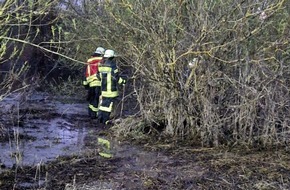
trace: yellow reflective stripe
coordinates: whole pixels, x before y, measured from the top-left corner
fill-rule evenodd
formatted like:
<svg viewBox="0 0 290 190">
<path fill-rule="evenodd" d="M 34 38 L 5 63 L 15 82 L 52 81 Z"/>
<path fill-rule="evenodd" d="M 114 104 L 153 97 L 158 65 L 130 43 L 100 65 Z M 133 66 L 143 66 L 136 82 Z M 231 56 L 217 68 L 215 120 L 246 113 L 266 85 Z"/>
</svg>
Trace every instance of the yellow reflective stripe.
<svg viewBox="0 0 290 190">
<path fill-rule="evenodd" d="M 102 57 L 94 57 L 90 58 L 86 61 L 89 62 L 96 60 L 102 60 Z"/>
<path fill-rule="evenodd" d="M 118 69 L 116 69 L 115 68 L 114 73 L 117 73 L 118 71 Z"/>
<path fill-rule="evenodd" d="M 109 112 L 111 112 L 113 107 L 113 102 L 111 102 L 109 107 L 100 106 L 99 110 Z"/>
<path fill-rule="evenodd" d="M 89 104 L 89 107 L 92 111 L 97 112 L 98 110 L 99 109 L 93 106 L 94 105 Z"/>
<path fill-rule="evenodd" d="M 106 91 L 111 92 L 112 84 L 112 80 L 111 82 L 112 76 L 111 78 L 111 73 L 108 73 L 107 78 L 107 87 Z"/>
<path fill-rule="evenodd" d="M 99 152 L 99 155 L 105 158 L 112 158 L 113 156 L 113 155 L 109 153 Z"/>
<path fill-rule="evenodd" d="M 90 67 L 91 66 L 87 66 L 87 72 L 89 76 L 91 74 Z"/>
<path fill-rule="evenodd" d="M 101 81 L 97 80 L 95 80 L 89 83 L 90 88 L 91 87 L 97 86 L 101 86 Z"/>
<path fill-rule="evenodd" d="M 100 147 L 102 152 L 99 152 L 99 155 L 106 158 L 110 158 L 114 156 L 110 153 L 111 146 L 110 141 L 107 140 L 99 137 L 97 140 L 98 140 L 98 144 L 99 144 L 103 146 L 104 146 L 104 148 Z"/>
<path fill-rule="evenodd" d="M 99 72 L 111 72 L 112 70 L 112 68 L 110 67 L 100 66 L 99 68 Z"/>
<path fill-rule="evenodd" d="M 99 137 L 98 139 L 98 143 L 103 145 L 108 149 L 110 149 L 110 141 L 107 140 Z"/>
<path fill-rule="evenodd" d="M 101 86 L 101 81 L 95 76 L 97 75 L 94 75 L 90 76 L 86 78 L 87 80 L 87 84 L 90 84 L 91 88 L 93 86 Z"/>
<path fill-rule="evenodd" d="M 94 80 L 98 80 L 99 79 L 95 76 L 97 75 L 92 75 L 86 78 L 88 83 L 89 82 L 90 82 Z"/>
<path fill-rule="evenodd" d="M 112 97 L 110 98 L 115 97 L 117 97 L 119 95 L 118 91 L 108 92 L 110 91 L 106 92 L 108 91 L 102 91 L 101 94 L 103 97 Z"/>
</svg>

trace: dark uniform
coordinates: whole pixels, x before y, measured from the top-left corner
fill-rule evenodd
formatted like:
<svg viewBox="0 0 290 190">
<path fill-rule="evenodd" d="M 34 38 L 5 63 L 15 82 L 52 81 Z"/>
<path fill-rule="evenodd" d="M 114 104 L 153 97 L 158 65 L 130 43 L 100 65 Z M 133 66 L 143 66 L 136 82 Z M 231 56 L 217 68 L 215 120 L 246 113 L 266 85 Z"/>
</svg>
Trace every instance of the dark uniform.
<svg viewBox="0 0 290 190">
<path fill-rule="evenodd" d="M 100 122 L 101 123 L 108 124 L 109 118 L 110 120 L 110 115 L 113 109 L 114 104 L 119 94 L 118 92 L 117 85 L 120 84 L 124 85 L 126 81 L 122 78 L 119 75 L 119 73 L 114 57 L 106 57 L 109 56 L 114 56 L 114 53 L 109 55 L 105 55 L 107 51 L 111 51 L 114 52 L 111 50 L 106 50 L 104 57 L 104 59 L 99 65 L 99 71 L 98 76 L 101 80 L 101 95 L 102 99 L 99 107 L 98 118 Z"/>
</svg>

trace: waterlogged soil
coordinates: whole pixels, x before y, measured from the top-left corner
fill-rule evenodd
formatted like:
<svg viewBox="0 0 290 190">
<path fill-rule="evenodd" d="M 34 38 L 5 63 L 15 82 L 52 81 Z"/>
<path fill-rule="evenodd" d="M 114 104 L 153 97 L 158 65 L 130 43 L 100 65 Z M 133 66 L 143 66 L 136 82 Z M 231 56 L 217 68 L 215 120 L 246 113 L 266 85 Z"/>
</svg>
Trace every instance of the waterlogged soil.
<svg viewBox="0 0 290 190">
<path fill-rule="evenodd" d="M 290 189 L 290 156 L 287 147 L 260 149 L 250 149 L 246 147 L 232 148 L 203 148 L 177 143 L 171 139 L 165 140 L 161 138 L 157 138 L 140 141 L 121 140 L 116 137 L 112 128 L 100 125 L 94 120 L 89 119 L 87 115 L 87 104 L 82 97 L 56 97 L 43 93 L 35 93 L 24 99 L 20 94 L 14 94 L 4 99 L 0 104 L 0 167 L 0 189 L 25 189 L 68 190 L 126 189 L 254 189 Z M 129 112 L 132 108 L 127 108 L 123 112 Z M 119 125 L 114 125 L 115 131 Z M 105 152 L 107 156 L 99 154 Z M 127 127 L 123 124 L 118 127 Z"/>
</svg>

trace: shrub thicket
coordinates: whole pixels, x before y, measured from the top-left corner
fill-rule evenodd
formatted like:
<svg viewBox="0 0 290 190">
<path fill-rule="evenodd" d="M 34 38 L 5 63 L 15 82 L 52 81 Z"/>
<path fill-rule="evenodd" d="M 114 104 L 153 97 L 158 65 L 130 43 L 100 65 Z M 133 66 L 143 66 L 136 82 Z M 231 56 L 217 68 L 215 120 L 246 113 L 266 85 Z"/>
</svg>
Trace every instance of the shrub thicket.
<svg viewBox="0 0 290 190">
<path fill-rule="evenodd" d="M 208 0 L 204 1 L 132 0 L 108 1 L 98 7 L 99 13 L 94 9 L 87 10 L 91 16 L 89 20 L 97 26 L 101 31 L 100 35 L 134 67 L 135 72 L 131 79 L 138 83 L 135 88 L 141 111 L 144 120 L 164 125 L 166 133 L 183 138 L 196 138 L 204 145 L 218 145 L 226 143 L 269 144 L 283 144 L 288 142 L 289 124 L 289 74 L 290 70 L 289 59 L 289 1 L 282 0 L 254 1 Z"/>
<path fill-rule="evenodd" d="M 217 146 L 221 144 L 244 143 L 252 145 L 257 143 L 263 145 L 288 143 L 289 123 L 289 75 L 290 71 L 289 58 L 289 15 L 290 6 L 288 0 L 257 0 L 253 1 L 209 0 L 201 1 L 181 0 L 177 1 L 169 0 L 128 0 L 84 1 L 80 0 L 73 4 L 69 1 L 61 5 L 60 14 L 62 21 L 59 29 L 63 30 L 63 54 L 67 57 L 84 61 L 97 46 L 114 49 L 126 63 L 133 67 L 133 73 L 130 80 L 133 85 L 143 122 L 165 127 L 165 133 L 183 139 L 195 139 L 205 146 L 212 145 Z M 71 67 L 80 69 L 84 66 L 76 62 L 66 63 Z M 1 35 L 6 34 L 4 30 Z"/>
</svg>

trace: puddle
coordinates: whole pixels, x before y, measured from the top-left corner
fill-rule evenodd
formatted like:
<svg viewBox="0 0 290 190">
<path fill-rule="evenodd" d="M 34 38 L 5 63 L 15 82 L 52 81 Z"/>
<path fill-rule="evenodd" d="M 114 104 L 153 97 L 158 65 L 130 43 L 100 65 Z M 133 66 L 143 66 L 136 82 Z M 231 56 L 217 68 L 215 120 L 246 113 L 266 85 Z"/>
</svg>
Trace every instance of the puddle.
<svg viewBox="0 0 290 190">
<path fill-rule="evenodd" d="M 86 113 L 86 105 L 84 104 L 62 103 L 54 100 L 52 101 L 48 100 L 47 96 L 43 94 L 39 94 L 32 96 L 27 100 L 28 104 L 19 106 L 19 102 L 21 101 L 21 97 L 15 94 L 6 98 L 0 103 L 0 107 L 2 116 L 0 122 L 5 123 L 2 127 L 6 132 L 1 136 L 6 135 L 6 140 L 0 143 L 0 148 L 1 152 L 0 157 L 0 163 L 2 168 L 11 168 L 16 165 L 22 166 L 26 165 L 30 166 L 56 159 L 58 156 L 77 155 L 81 153 L 84 143 L 84 139 L 88 132 L 87 128 L 83 125 L 81 125 L 81 119 L 84 120 L 84 116 Z M 11 125 L 16 123 L 11 121 L 11 115 L 17 118 L 20 117 L 25 117 L 21 126 L 6 126 Z M 24 113 L 20 112 L 25 109 Z M 73 117 L 73 121 L 69 120 Z M 75 113 L 79 116 L 74 116 Z"/>
<path fill-rule="evenodd" d="M 154 150 L 144 150 L 144 145 L 137 146 L 130 143 L 120 142 L 103 132 L 88 119 L 87 112 L 87 105 L 79 100 L 64 97 L 65 103 L 59 99 L 42 94 L 36 94 L 28 98 L 25 105 L 19 103 L 23 101 L 20 96 L 16 95 L 11 96 L 0 102 L 0 173 L 5 175 L 0 176 L 0 189 L 41 189 L 72 190 L 77 189 L 81 190 L 106 189 L 214 189 L 222 187 L 226 189 L 233 189 L 241 184 L 245 184 L 246 189 L 251 189 L 253 183 L 246 179 L 233 169 L 238 169 L 240 161 L 246 169 L 253 168 L 252 174 L 252 178 L 258 179 L 255 184 L 261 183 L 260 178 L 269 170 L 269 175 L 265 180 L 272 184 L 275 189 L 283 188 L 287 190 L 290 184 L 286 182 L 289 177 L 287 168 L 277 165 L 277 159 L 284 163 L 289 163 L 288 154 L 283 152 L 273 156 L 267 152 L 255 155 L 242 155 L 234 153 L 224 154 L 219 150 L 215 151 L 189 149 L 185 151 L 179 151 L 168 154 L 162 151 Z M 76 159 L 72 158 L 58 160 L 47 167 L 41 167 L 48 161 L 54 161 L 57 157 L 65 155 L 82 155 Z M 99 155 L 101 148 L 100 141 L 105 147 L 103 151 L 113 156 L 102 157 Z M 252 162 L 248 164 L 248 159 L 253 159 L 257 164 L 261 160 L 263 164 L 254 168 Z M 31 166 L 15 170 L 14 165 L 21 166 Z M 278 178 L 273 178 L 272 171 L 277 173 Z M 265 159 L 275 164 L 265 164 Z M 228 183 L 234 180 L 237 183 Z M 220 173 L 224 174 L 221 179 Z M 260 167 L 264 170 L 259 171 Z"/>
<path fill-rule="evenodd" d="M 174 181 L 184 179 L 186 183 L 184 187 L 191 190 L 191 179 L 203 175 L 203 168 L 195 166 L 195 163 L 187 163 L 177 160 L 170 156 L 161 153 L 157 151 L 147 151 L 142 149 L 142 146 L 134 146 L 129 143 L 122 143 L 103 133 L 98 128 L 87 116 L 87 104 L 80 101 L 81 100 L 62 97 L 66 101 L 62 101 L 55 97 L 51 97 L 45 94 L 38 93 L 25 100 L 26 104 L 19 104 L 22 100 L 20 96 L 16 95 L 11 96 L 0 102 L 0 173 L 7 170 L 13 171 L 15 166 L 32 166 L 33 170 L 18 170 L 16 175 L 12 174 L 11 179 L 14 186 L 20 189 L 35 189 L 49 185 L 56 187 L 60 187 L 61 182 L 63 189 L 121 189 L 138 189 L 141 187 L 157 186 L 163 184 L 170 185 Z M 60 156 L 66 156 L 68 155 L 80 155 L 79 159 L 61 163 L 55 162 L 56 167 L 50 167 L 47 173 L 40 172 L 42 165 L 49 161 L 54 161 Z M 76 187 L 73 181 L 76 177 L 80 186 Z M 10 184 L 2 184 L 6 187 Z M 4 182 L 8 183 L 6 177 Z M 193 168 L 193 170 L 188 171 L 188 169 Z M 186 163 L 186 167 L 182 166 Z M 17 181 L 13 180 L 17 177 Z"/>
<path fill-rule="evenodd" d="M 14 94 L 6 98 L 0 102 L 0 114 L 2 114 L 0 121 L 4 127 L 6 132 L 6 140 L 1 139 L 0 133 L 0 162 L 1 168 L 11 169 L 15 166 L 32 166 L 54 160 L 59 156 L 76 155 L 80 155 L 92 151 L 98 150 L 97 138 L 98 139 L 97 127 L 94 127 L 87 115 L 87 103 L 80 103 L 80 99 L 75 99 L 68 97 L 61 97 L 61 99 L 38 92 L 25 99 L 25 103 L 21 103 L 24 99 L 18 94 Z M 114 155 L 125 159 L 130 158 L 132 154 L 137 155 L 139 151 L 126 146 L 120 147 L 114 140 L 109 139 L 112 144 Z M 133 162 L 133 165 L 128 167 L 138 170 L 141 166 L 136 165 L 134 160 L 130 159 L 126 161 Z M 139 160 L 139 163 L 145 166 L 146 164 Z M 140 159 L 142 155 L 140 155 L 135 158 Z M 21 125 L 18 122 L 21 117 Z"/>
<path fill-rule="evenodd" d="M 1 143 L 0 147 L 1 151 L 0 160 L 5 166 L 9 168 L 16 164 L 19 165 L 33 165 L 55 159 L 57 157 L 61 155 L 68 155 L 77 154 L 81 152 L 84 138 L 88 131 L 84 128 L 72 128 L 71 124 L 64 120 L 59 118 L 57 119 L 53 119 L 48 122 L 43 120 L 34 120 L 32 125 L 23 127 L 15 127 L 12 129 L 13 135 L 9 140 L 9 142 Z M 20 135 L 25 137 L 21 139 Z"/>
</svg>

